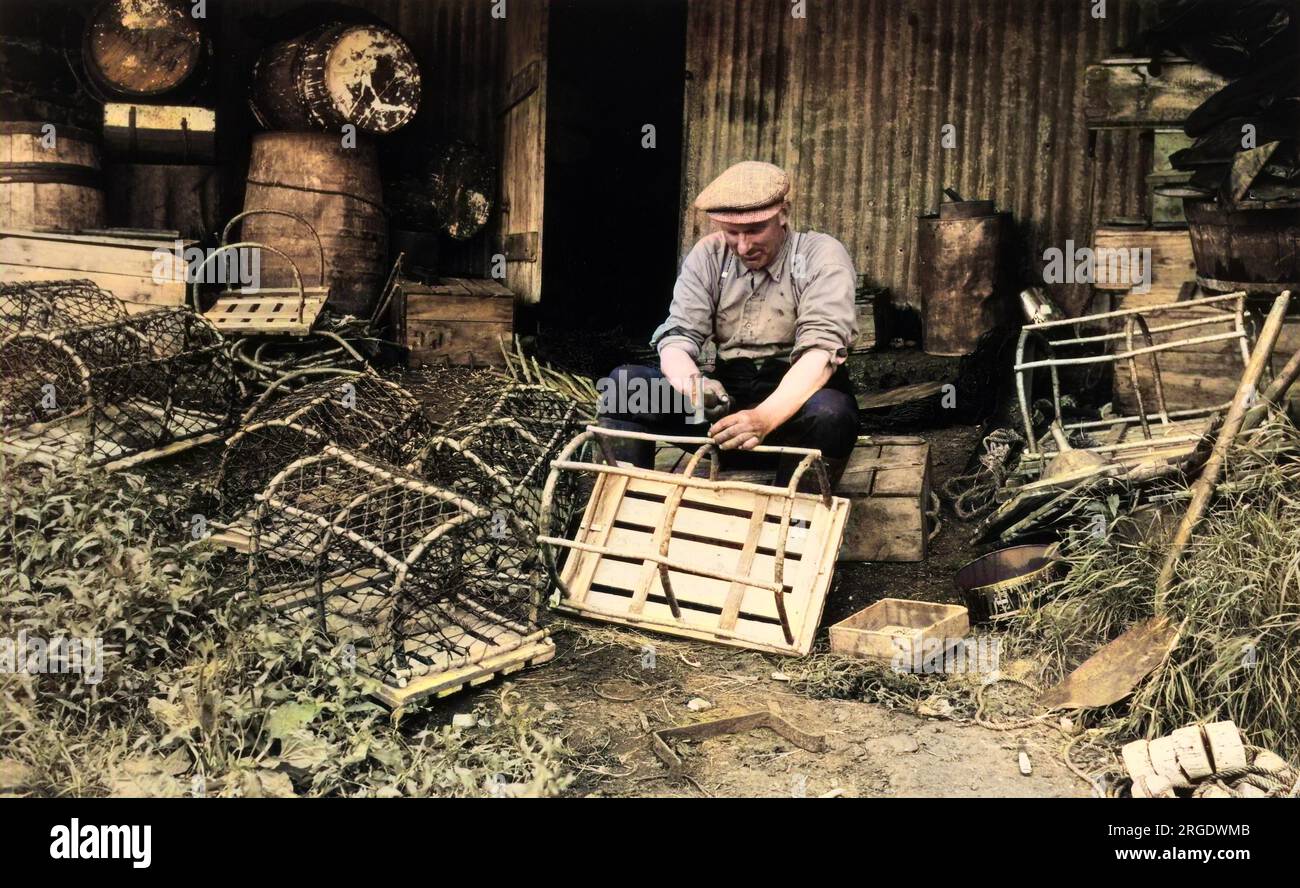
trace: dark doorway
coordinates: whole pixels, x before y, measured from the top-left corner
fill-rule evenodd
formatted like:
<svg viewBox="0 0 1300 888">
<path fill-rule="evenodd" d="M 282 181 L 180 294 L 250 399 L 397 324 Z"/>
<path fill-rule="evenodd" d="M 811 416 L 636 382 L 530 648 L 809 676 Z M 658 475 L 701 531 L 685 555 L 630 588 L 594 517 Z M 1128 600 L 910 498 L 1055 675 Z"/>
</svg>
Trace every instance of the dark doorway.
<svg viewBox="0 0 1300 888">
<path fill-rule="evenodd" d="M 540 319 L 544 324 L 598 331 L 618 331 L 645 340 L 666 315 L 677 268 L 686 17 L 686 0 L 553 0 L 550 5 L 542 297 Z M 654 148 L 642 147 L 647 123 L 654 126 Z"/>
</svg>

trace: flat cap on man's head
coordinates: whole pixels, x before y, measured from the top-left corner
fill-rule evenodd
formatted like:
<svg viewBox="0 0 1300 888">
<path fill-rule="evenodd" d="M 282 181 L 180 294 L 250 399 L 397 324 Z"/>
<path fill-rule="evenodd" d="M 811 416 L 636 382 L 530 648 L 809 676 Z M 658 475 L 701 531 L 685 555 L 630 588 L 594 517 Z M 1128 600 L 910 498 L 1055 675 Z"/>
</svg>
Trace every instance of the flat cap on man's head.
<svg viewBox="0 0 1300 888">
<path fill-rule="evenodd" d="M 743 161 L 730 167 L 708 185 L 695 200 L 695 206 L 715 221 L 733 224 L 747 224 L 764 221 L 777 214 L 785 204 L 790 190 L 790 179 L 784 170 L 772 164 L 758 161 Z"/>
</svg>

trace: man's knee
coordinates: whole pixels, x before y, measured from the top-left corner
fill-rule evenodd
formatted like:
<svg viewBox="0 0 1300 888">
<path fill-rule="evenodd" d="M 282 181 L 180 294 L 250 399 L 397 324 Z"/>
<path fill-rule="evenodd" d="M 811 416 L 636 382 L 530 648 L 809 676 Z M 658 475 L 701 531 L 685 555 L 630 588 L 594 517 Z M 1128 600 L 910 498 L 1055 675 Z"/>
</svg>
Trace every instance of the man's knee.
<svg viewBox="0 0 1300 888">
<path fill-rule="evenodd" d="M 606 377 L 598 381 L 596 386 L 598 394 L 598 414 L 602 417 L 634 416 L 651 411 L 634 409 L 640 405 L 633 399 L 629 398 L 628 393 L 639 387 L 648 388 L 662 378 L 662 373 L 658 368 L 636 364 L 624 364 L 616 368 Z"/>
<path fill-rule="evenodd" d="M 800 419 L 811 446 L 821 449 L 826 456 L 834 458 L 845 458 L 852 452 L 860 427 L 856 402 L 852 396 L 838 390 L 822 389 L 815 393 L 805 404 L 800 413 Z"/>
</svg>

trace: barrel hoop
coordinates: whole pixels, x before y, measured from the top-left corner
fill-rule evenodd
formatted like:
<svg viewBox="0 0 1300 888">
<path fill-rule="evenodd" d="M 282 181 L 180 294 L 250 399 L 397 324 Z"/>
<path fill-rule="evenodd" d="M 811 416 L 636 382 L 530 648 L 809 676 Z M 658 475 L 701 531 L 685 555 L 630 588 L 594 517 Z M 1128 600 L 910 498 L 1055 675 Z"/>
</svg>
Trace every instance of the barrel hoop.
<svg viewBox="0 0 1300 888">
<path fill-rule="evenodd" d="M 50 184 L 61 184 L 98 189 L 102 187 L 100 171 L 81 165 L 61 163 L 24 163 L 0 162 L 0 184 L 25 183 Z"/>
<path fill-rule="evenodd" d="M 382 204 L 361 196 L 332 189 L 321 189 L 270 181 L 258 180 L 250 177 L 246 179 L 247 184 L 255 185 L 263 187 L 279 188 L 303 192 L 339 196 L 349 198 L 374 207 L 387 216 L 389 211 Z"/>
</svg>

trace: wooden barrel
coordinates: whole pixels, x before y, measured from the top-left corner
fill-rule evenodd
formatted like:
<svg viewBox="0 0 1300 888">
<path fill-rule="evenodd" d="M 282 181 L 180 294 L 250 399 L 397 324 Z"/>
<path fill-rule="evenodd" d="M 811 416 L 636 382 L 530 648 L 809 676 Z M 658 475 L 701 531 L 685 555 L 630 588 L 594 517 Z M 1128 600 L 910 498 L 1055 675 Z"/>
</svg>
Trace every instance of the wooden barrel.
<svg viewBox="0 0 1300 888">
<path fill-rule="evenodd" d="M 979 217 L 947 219 L 931 216 L 920 216 L 918 231 L 918 280 L 922 306 L 924 351 L 930 355 L 957 356 L 974 353 L 982 335 L 1007 321 L 1007 304 L 1002 285 L 1001 252 L 1007 213 L 994 213 Z"/>
<path fill-rule="evenodd" d="M 325 282 L 330 288 L 328 307 L 333 311 L 367 316 L 387 276 L 387 216 L 380 201 L 382 194 L 374 145 L 364 141 L 355 148 L 343 148 L 337 135 L 320 133 L 270 132 L 254 135 L 243 210 L 270 209 L 287 211 L 306 218 L 318 232 L 326 254 Z M 241 240 L 260 242 L 284 251 L 300 266 L 305 282 L 315 283 L 319 261 L 314 238 L 298 223 L 282 216 L 260 215 L 245 219 Z M 293 286 L 292 273 L 287 264 L 268 253 L 262 257 L 261 275 L 263 287 Z"/>
<path fill-rule="evenodd" d="M 1185 198 L 1183 204 L 1196 265 L 1198 283 L 1207 289 L 1224 292 L 1240 290 L 1256 293 L 1279 293 L 1285 289 L 1300 290 L 1300 207 L 1241 210 L 1235 211 L 1222 206 L 1214 200 Z"/>
<path fill-rule="evenodd" d="M 200 21 L 191 14 L 191 0 L 106 0 L 96 8 L 87 22 L 83 38 L 83 65 L 89 78 L 106 94 L 119 97 L 145 97 L 162 95 L 176 90 L 193 81 L 205 63 L 206 45 Z"/>
<path fill-rule="evenodd" d="M 255 116 L 268 129 L 292 130 L 323 129 L 337 132 L 343 124 L 352 124 L 366 133 L 389 134 L 401 128 L 415 115 L 420 100 L 421 80 L 414 54 L 397 33 L 379 25 L 335 22 L 315 28 L 304 35 L 272 45 L 261 54 L 253 70 L 252 105 Z"/>
<path fill-rule="evenodd" d="M 220 203 L 220 178 L 218 168 L 210 165 L 154 164 L 117 163 L 109 165 L 106 172 L 109 223 L 113 226 L 127 228 L 175 230 L 185 239 L 213 242 L 224 217 Z"/>
<path fill-rule="evenodd" d="M 38 122 L 0 122 L 0 229 L 51 229 L 63 231 L 103 227 L 105 223 L 105 203 L 100 177 L 100 152 L 95 137 L 88 132 L 69 126 L 58 126 L 53 129 L 52 145 L 46 124 Z"/>
</svg>

